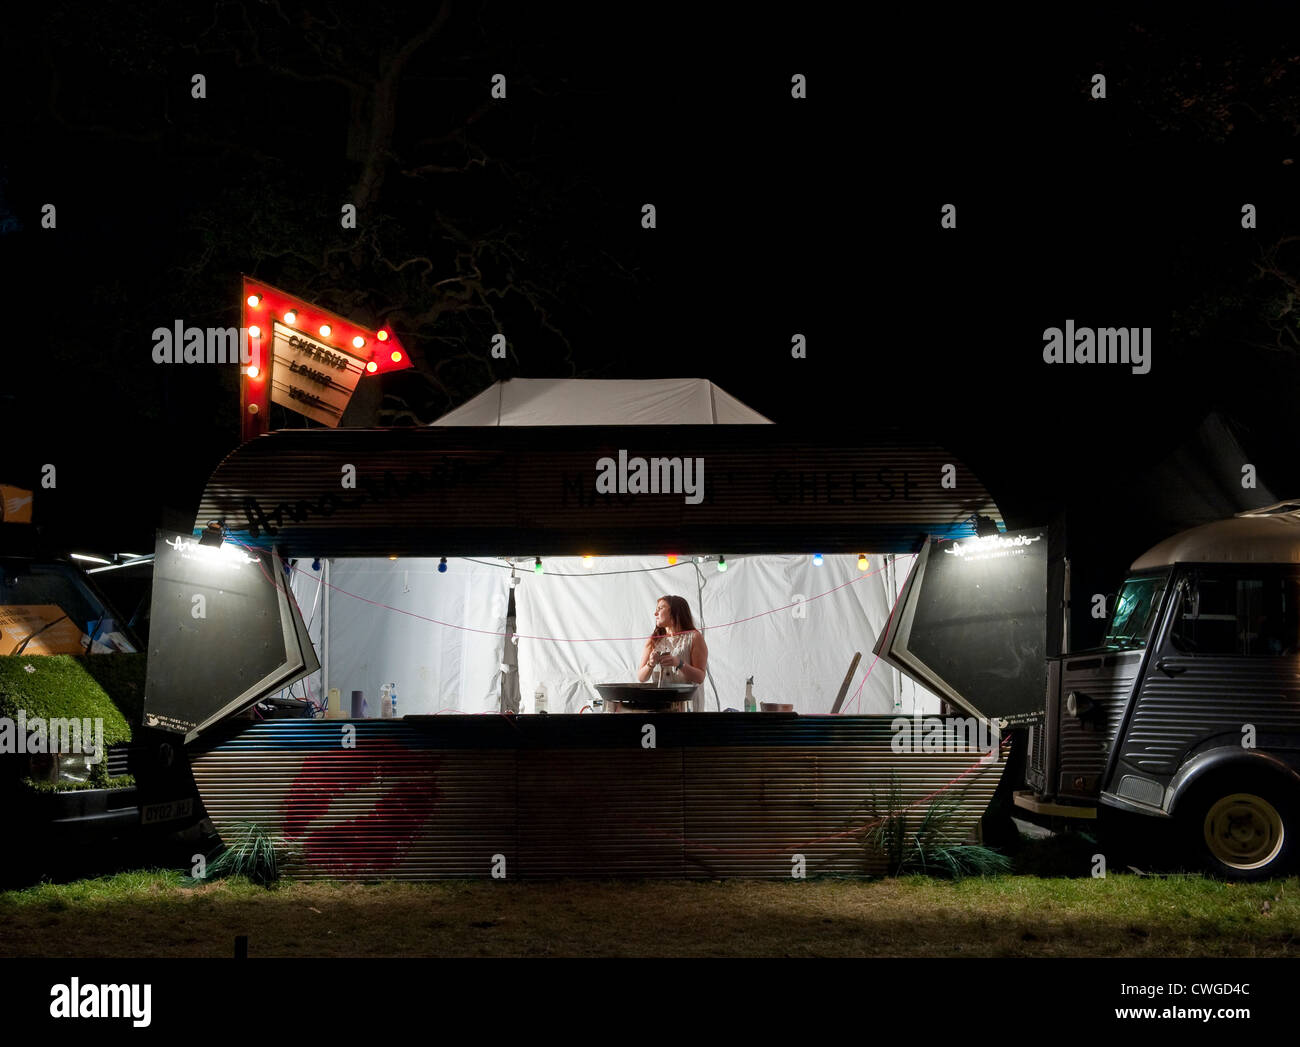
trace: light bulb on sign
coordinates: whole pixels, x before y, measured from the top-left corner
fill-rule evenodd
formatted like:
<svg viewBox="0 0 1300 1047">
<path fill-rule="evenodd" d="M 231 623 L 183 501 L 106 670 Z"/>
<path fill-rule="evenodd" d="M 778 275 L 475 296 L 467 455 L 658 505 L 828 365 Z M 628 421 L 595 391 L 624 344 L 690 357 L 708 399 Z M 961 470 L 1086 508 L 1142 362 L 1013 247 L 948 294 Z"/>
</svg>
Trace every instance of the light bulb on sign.
<svg viewBox="0 0 1300 1047">
<path fill-rule="evenodd" d="M 717 568 L 719 572 L 725 572 L 727 569 L 727 564 L 724 557 L 720 554 L 718 558 Z"/>
<path fill-rule="evenodd" d="M 438 569 L 439 573 L 446 573 L 447 569 L 447 557 L 442 557 L 439 562 Z"/>
<path fill-rule="evenodd" d="M 247 374 L 249 378 L 256 378 L 260 375 L 260 370 L 257 365 L 250 365 L 247 369 Z"/>
<path fill-rule="evenodd" d="M 857 561 L 858 571 L 867 571 L 869 564 L 868 560 L 865 555 L 865 554 L 859 554 Z"/>
<path fill-rule="evenodd" d="M 394 350 L 391 354 L 390 359 L 395 363 L 402 361 L 402 352 Z"/>
<path fill-rule="evenodd" d="M 543 566 L 541 558 L 537 557 L 535 560 L 534 569 L 534 574 L 541 575 L 543 572 Z"/>
<path fill-rule="evenodd" d="M 590 555 L 582 555 L 582 565 L 586 568 L 590 569 L 594 567 L 594 556 Z"/>
<path fill-rule="evenodd" d="M 666 555 L 666 560 L 669 565 L 676 565 L 678 561 L 678 555 L 670 553 Z"/>
<path fill-rule="evenodd" d="M 824 560 L 823 554 L 819 553 L 814 553 L 812 559 L 812 563 L 816 566 L 820 566 L 823 564 Z"/>
<path fill-rule="evenodd" d="M 295 325 L 298 319 L 296 311 L 292 309 L 285 313 L 284 318 L 287 325 Z"/>
<path fill-rule="evenodd" d="M 376 334 L 377 339 L 382 342 L 387 341 L 389 337 L 389 333 L 387 330 L 381 329 Z"/>
<path fill-rule="evenodd" d="M 256 325 L 250 325 L 248 329 L 249 336 L 253 338 L 259 338 L 261 334 L 260 326 Z"/>
<path fill-rule="evenodd" d="M 246 300 L 248 306 L 254 308 L 259 307 L 261 302 L 261 296 L 252 293 Z"/>
<path fill-rule="evenodd" d="M 352 340 L 353 347 L 359 349 L 365 345 L 365 339 L 359 335 Z"/>
<path fill-rule="evenodd" d="M 372 360 L 366 364 L 366 371 L 373 374 L 378 370 L 378 366 L 376 362 Z"/>
<path fill-rule="evenodd" d="M 321 337 L 329 337 L 332 331 L 330 324 L 322 324 L 319 328 L 319 333 Z"/>
</svg>

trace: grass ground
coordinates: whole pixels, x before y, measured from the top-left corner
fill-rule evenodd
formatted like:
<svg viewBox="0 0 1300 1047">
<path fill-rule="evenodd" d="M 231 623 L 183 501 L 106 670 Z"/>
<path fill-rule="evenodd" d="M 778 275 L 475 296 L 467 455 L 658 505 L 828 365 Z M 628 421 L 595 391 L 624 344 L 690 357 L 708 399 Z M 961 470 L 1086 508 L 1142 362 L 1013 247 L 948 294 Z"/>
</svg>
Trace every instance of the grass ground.
<svg viewBox="0 0 1300 1047">
<path fill-rule="evenodd" d="M 11 957 L 230 957 L 235 935 L 249 935 L 249 957 L 499 956 L 606 957 L 1120 956 L 1124 957 L 1300 956 L 1300 878 L 1237 886 L 1195 876 L 1111 875 L 1103 879 L 1011 876 L 950 882 L 920 877 L 866 881 L 754 882 L 607 881 L 390 883 L 286 883 L 267 889 L 237 878 L 189 888 L 177 872 L 155 870 L 0 893 L 0 955 Z"/>
</svg>

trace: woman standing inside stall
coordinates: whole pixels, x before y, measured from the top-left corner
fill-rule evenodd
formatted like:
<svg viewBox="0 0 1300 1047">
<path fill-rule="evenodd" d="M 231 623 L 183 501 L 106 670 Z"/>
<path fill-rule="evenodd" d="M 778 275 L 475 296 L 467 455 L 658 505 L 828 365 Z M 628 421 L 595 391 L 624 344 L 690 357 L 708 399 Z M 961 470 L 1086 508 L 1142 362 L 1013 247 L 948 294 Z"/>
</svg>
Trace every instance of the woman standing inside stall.
<svg viewBox="0 0 1300 1047">
<path fill-rule="evenodd" d="M 702 684 L 706 676 L 708 655 L 707 645 L 701 633 L 695 629 L 691 610 L 685 598 L 674 595 L 664 595 L 657 600 L 654 614 L 655 628 L 645 645 L 637 675 L 638 680 L 645 682 L 658 667 L 664 684 L 688 683 L 697 685 L 691 696 L 692 711 L 702 711 Z"/>
</svg>

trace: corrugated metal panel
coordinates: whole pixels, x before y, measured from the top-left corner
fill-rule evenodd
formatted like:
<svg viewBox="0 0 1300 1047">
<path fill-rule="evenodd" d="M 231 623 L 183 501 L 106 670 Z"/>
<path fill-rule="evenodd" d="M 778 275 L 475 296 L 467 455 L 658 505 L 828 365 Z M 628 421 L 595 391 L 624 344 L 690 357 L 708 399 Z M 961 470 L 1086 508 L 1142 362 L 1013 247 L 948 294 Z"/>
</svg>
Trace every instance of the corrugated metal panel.
<svg viewBox="0 0 1300 1047">
<path fill-rule="evenodd" d="M 683 875 L 683 749 L 646 749 L 545 749 L 519 752 L 519 863 L 517 874 L 526 877 L 569 876 L 624 876 L 679 877 Z"/>
<path fill-rule="evenodd" d="M 1063 659 L 1063 683 L 1060 690 L 1057 713 L 1059 754 L 1058 795 L 1095 798 L 1099 790 L 1109 753 L 1142 664 L 1142 651 L 1119 654 L 1091 654 Z M 1086 722 L 1067 713 L 1063 704 L 1070 691 L 1082 692 L 1100 707 L 1100 717 Z"/>
<path fill-rule="evenodd" d="M 210 817 L 223 836 L 253 822 L 288 839 L 295 852 L 286 867 L 296 877 L 432 879 L 446 877 L 488 877 L 502 861 L 507 877 L 601 876 L 790 878 L 793 856 L 803 855 L 808 874 L 882 872 L 884 862 L 864 849 L 863 834 L 887 812 L 892 790 L 913 826 L 935 800 L 954 800 L 956 810 L 944 833 L 951 843 L 970 838 L 1005 768 L 1000 756 L 985 758 L 950 731 L 943 736 L 948 752 L 893 752 L 893 718 L 672 714 L 647 716 L 437 717 L 355 722 L 357 746 L 341 747 L 343 723 L 331 721 L 265 721 L 232 728 L 192 755 L 195 779 Z M 656 746 L 642 747 L 646 723 L 656 728 Z"/>
<path fill-rule="evenodd" d="M 1025 783 L 1040 795 L 1049 795 L 1054 787 L 1058 755 L 1054 747 L 1058 729 L 1061 664 L 1058 658 L 1049 658 L 1047 664 L 1047 679 L 1045 701 L 1045 713 L 1042 719 L 1030 727 L 1026 758 Z"/>
<path fill-rule="evenodd" d="M 221 518 L 238 534 L 286 548 L 294 555 L 481 555 L 487 552 L 558 554 L 586 551 L 594 540 L 606 555 L 667 548 L 757 552 L 788 551 L 813 548 L 828 552 L 911 551 L 925 534 L 956 536 L 974 533 L 967 521 L 977 512 L 1001 520 L 995 504 L 974 475 L 940 446 L 858 431 L 799 440 L 776 426 L 663 426 L 655 427 L 466 427 L 381 430 L 287 430 L 248 441 L 224 460 L 207 484 L 195 523 Z M 703 459 L 703 502 L 688 505 L 683 494 L 601 494 L 596 492 L 597 460 L 617 457 L 621 449 L 629 456 Z M 356 469 L 356 488 L 342 488 L 345 464 Z M 946 465 L 955 466 L 955 488 L 942 485 Z"/>
<path fill-rule="evenodd" d="M 967 840 L 989 804 L 1004 764 L 980 765 L 978 752 L 894 754 L 887 745 L 768 749 L 730 748 L 686 749 L 685 774 L 687 780 L 686 857 L 689 874 L 713 877 L 789 878 L 795 859 L 802 856 L 808 875 L 884 873 L 884 857 L 865 850 L 863 835 L 890 810 L 891 784 L 908 824 L 915 830 L 933 801 L 952 799 L 958 809 L 945 831 L 946 842 L 954 844 Z"/>
<path fill-rule="evenodd" d="M 1294 737 L 1300 730 L 1300 657 L 1246 657 L 1179 654 L 1166 650 L 1159 657 L 1169 674 L 1156 670 L 1148 671 L 1122 743 L 1120 758 L 1133 768 L 1158 778 L 1170 778 L 1176 771 L 1185 753 L 1202 740 L 1221 736 L 1226 745 L 1241 745 L 1243 724 L 1253 724 L 1257 738 L 1277 733 Z"/>
<path fill-rule="evenodd" d="M 1044 793 L 1046 789 L 1046 725 L 1041 721 L 1030 726 L 1026 758 L 1025 783 L 1038 793 Z"/>
<path fill-rule="evenodd" d="M 342 723 L 326 721 L 277 720 L 249 724 L 248 728 L 192 759 L 195 779 L 211 821 L 226 839 L 242 824 L 255 824 L 285 839 L 293 855 L 285 866 L 290 875 L 303 878 L 412 879 L 489 876 L 494 855 L 503 854 L 509 869 L 515 854 L 516 753 L 509 749 L 430 749 L 417 730 L 398 721 L 357 723 L 355 748 L 343 747 Z"/>
</svg>

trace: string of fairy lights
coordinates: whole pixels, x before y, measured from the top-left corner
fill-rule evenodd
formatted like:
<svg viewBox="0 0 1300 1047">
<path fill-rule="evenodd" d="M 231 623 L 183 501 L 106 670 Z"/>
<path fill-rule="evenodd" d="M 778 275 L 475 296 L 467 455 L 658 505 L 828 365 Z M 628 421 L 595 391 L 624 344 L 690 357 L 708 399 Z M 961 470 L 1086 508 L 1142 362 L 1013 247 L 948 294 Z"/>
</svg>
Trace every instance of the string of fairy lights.
<svg viewBox="0 0 1300 1047">
<path fill-rule="evenodd" d="M 585 572 L 548 572 L 554 577 L 584 577 L 590 573 L 607 576 L 657 572 L 691 562 L 700 568 L 707 563 L 714 563 L 718 572 L 726 572 L 729 564 L 724 554 L 695 555 L 684 557 L 676 553 L 665 553 L 665 564 L 655 566 L 595 572 L 599 556 L 592 554 L 580 554 L 580 560 Z M 515 573 L 521 564 L 526 565 L 530 557 L 500 557 L 497 561 L 463 557 L 464 561 L 490 567 L 508 569 Z M 870 561 L 866 553 L 857 553 L 856 568 L 861 572 L 869 571 Z M 537 575 L 547 573 L 541 555 L 532 557 L 532 572 Z M 815 552 L 809 555 L 811 563 L 818 568 L 824 564 L 825 553 Z M 437 570 L 440 574 L 448 571 L 448 557 L 440 557 Z M 977 526 L 981 518 L 975 514 L 963 521 Z M 312 563 L 313 570 L 320 571 L 320 558 L 315 558 Z M 389 561 L 398 561 L 399 556 L 395 554 L 388 556 Z"/>
<path fill-rule="evenodd" d="M 586 553 L 579 558 L 585 572 L 547 572 L 541 556 L 532 557 L 532 572 L 537 575 L 548 574 L 553 577 L 588 577 L 592 575 L 608 576 L 658 572 L 681 566 L 693 564 L 699 566 L 713 562 L 718 572 L 725 572 L 730 565 L 723 554 L 699 555 L 684 558 L 676 554 L 665 554 L 666 563 L 656 566 L 600 571 L 594 570 L 600 557 Z M 527 565 L 529 557 L 501 557 L 500 562 L 462 556 L 463 561 L 489 567 L 507 569 L 517 573 L 520 564 Z M 865 572 L 870 568 L 870 561 L 865 553 L 859 553 L 856 562 L 858 571 Z M 811 564 L 820 567 L 824 562 L 824 553 L 811 553 Z M 448 569 L 448 557 L 441 557 L 437 566 L 438 573 L 446 573 Z M 311 562 L 313 570 L 320 570 L 320 561 L 318 557 Z M 392 554 L 388 559 L 395 562 L 399 557 Z"/>
<path fill-rule="evenodd" d="M 567 637 L 539 636 L 474 627 L 434 618 L 368 598 L 318 578 L 318 582 L 330 590 L 376 607 L 418 619 L 442 627 L 480 634 L 562 643 L 610 642 L 643 640 L 644 636 L 594 637 L 571 638 Z M 861 574 L 822 592 L 785 605 L 769 608 L 726 623 L 708 626 L 709 631 L 731 627 L 826 597 L 880 571 L 882 567 L 868 573 L 864 567 Z M 597 576 L 609 576 L 631 573 L 644 573 L 667 569 L 663 566 L 619 571 L 600 572 Z M 510 569 L 511 565 L 470 558 L 463 559 L 487 567 Z M 591 577 L 583 574 L 556 572 L 550 577 Z M 296 565 L 289 570 L 307 577 L 313 577 Z M 314 573 L 319 571 L 319 559 L 313 562 Z M 885 559 L 887 564 L 898 557 L 891 555 Z"/>
</svg>

